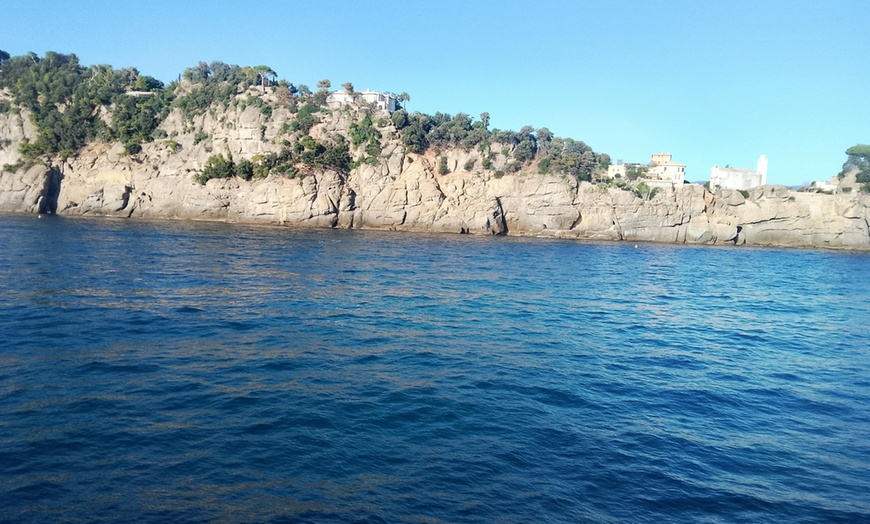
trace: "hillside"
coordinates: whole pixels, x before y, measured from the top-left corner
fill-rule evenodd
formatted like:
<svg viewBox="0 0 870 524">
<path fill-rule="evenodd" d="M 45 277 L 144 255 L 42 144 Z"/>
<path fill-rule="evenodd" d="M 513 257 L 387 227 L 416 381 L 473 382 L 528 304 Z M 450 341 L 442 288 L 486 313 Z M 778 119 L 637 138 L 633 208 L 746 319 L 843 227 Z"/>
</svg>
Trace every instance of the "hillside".
<svg viewBox="0 0 870 524">
<path fill-rule="evenodd" d="M 577 140 L 552 136 L 547 129 L 525 128 L 517 132 L 488 129 L 488 116 L 426 114 L 382 110 L 354 95 L 347 103 L 327 103 L 326 81 L 317 92 L 279 80 L 267 67 L 245 68 L 217 63 L 186 69 L 182 80 L 166 86 L 131 69 L 114 71 L 106 66 L 82 68 L 72 55 L 48 55 L 43 59 L 16 57 L 3 62 L 0 77 L 0 211 L 236 221 L 306 226 L 545 236 L 594 239 L 724 244 L 783 245 L 870 249 L 870 196 L 858 193 L 831 195 L 792 192 L 783 187 L 767 186 L 746 192 L 723 190 L 713 193 L 693 184 L 652 190 L 629 180 L 598 181 L 610 158 Z M 341 93 L 355 93 L 348 84 Z"/>
</svg>

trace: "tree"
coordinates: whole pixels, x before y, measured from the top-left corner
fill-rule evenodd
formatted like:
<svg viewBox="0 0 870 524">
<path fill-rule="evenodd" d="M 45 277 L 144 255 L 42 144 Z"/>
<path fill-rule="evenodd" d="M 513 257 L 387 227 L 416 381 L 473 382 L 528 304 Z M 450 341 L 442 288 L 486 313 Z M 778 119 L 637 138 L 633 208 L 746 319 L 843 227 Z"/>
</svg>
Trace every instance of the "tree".
<svg viewBox="0 0 870 524">
<path fill-rule="evenodd" d="M 847 172 L 857 168 L 858 172 L 855 175 L 855 181 L 861 184 L 861 191 L 870 192 L 870 145 L 864 144 L 859 144 L 853 146 L 846 150 L 848 157 L 843 165 L 843 170 L 840 174 L 844 176 Z"/>
<path fill-rule="evenodd" d="M 147 75 L 139 75 L 133 83 L 133 89 L 139 91 L 156 91 L 164 88 L 164 83 L 152 77 Z"/>
<path fill-rule="evenodd" d="M 331 86 L 331 81 L 327 79 L 322 79 L 324 80 L 320 80 L 317 84 L 317 88 L 320 90 L 328 90 Z"/>
<path fill-rule="evenodd" d="M 242 74 L 248 79 L 248 85 L 255 84 L 259 77 L 259 73 L 253 68 L 249 66 L 242 67 Z"/>
<path fill-rule="evenodd" d="M 0 66 L 4 62 L 10 58 L 10 57 L 9 53 L 3 50 L 0 50 Z"/>
<path fill-rule="evenodd" d="M 856 181 L 862 184 L 862 191 L 870 191 L 870 145 L 858 144 L 847 149 L 845 153 L 849 156 L 844 164 L 842 174 L 855 169 L 859 171 L 856 174 Z"/>
<path fill-rule="evenodd" d="M 391 119 L 394 126 L 399 130 L 400 130 L 409 124 L 408 113 L 404 109 L 400 109 L 392 114 Z"/>
<path fill-rule="evenodd" d="M 258 65 L 253 68 L 257 73 L 260 79 L 264 94 L 266 88 L 269 81 L 277 76 L 277 73 L 268 66 L 264 65 Z"/>
<path fill-rule="evenodd" d="M 636 164 L 627 164 L 625 173 L 628 180 L 635 180 L 646 174 L 647 168 Z"/>
<path fill-rule="evenodd" d="M 276 88 L 275 93 L 278 101 L 284 104 L 287 104 L 291 102 L 293 97 L 292 93 L 287 85 L 280 85 Z"/>
<path fill-rule="evenodd" d="M 195 82 L 201 82 L 208 79 L 211 75 L 211 71 L 208 64 L 200 60 L 196 67 L 185 69 L 183 77 L 188 80 Z"/>
<path fill-rule="evenodd" d="M 484 128 L 488 128 L 490 121 L 490 114 L 487 112 L 482 112 L 480 115 L 480 121 L 481 121 Z"/>
<path fill-rule="evenodd" d="M 865 170 L 870 168 L 870 145 L 858 144 L 847 149 L 845 154 L 849 157 L 844 165 L 844 170 L 849 167 L 856 168 L 860 170 Z"/>
<path fill-rule="evenodd" d="M 353 93 L 354 91 L 354 87 L 352 83 L 350 82 L 346 82 L 341 86 L 349 93 Z"/>
<path fill-rule="evenodd" d="M 406 104 L 410 99 L 410 95 L 406 92 L 402 92 L 402 93 L 398 95 L 397 100 L 401 103 L 402 107 L 402 108 L 406 109 Z"/>
</svg>

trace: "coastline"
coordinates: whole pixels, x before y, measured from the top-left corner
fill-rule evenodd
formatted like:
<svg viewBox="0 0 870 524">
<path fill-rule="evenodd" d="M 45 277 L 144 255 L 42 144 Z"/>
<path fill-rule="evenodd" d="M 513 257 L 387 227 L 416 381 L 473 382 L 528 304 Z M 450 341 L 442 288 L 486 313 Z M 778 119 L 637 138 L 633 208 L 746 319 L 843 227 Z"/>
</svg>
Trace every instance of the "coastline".
<svg viewBox="0 0 870 524">
<path fill-rule="evenodd" d="M 171 140 L 146 142 L 137 154 L 126 153 L 123 143 L 92 141 L 74 157 L 48 165 L 34 165 L 0 173 L 0 212 L 218 221 L 325 228 L 496 235 L 587 240 L 870 250 L 870 193 L 826 194 L 792 191 L 782 186 L 760 186 L 747 191 L 725 190 L 709 191 L 699 184 L 667 185 L 647 194 L 601 182 L 593 183 L 564 175 L 543 173 L 533 164 L 508 173 L 509 146 L 493 143 L 488 150 L 454 147 L 410 153 L 382 111 L 381 150 L 377 157 L 365 157 L 364 144 L 351 151 L 352 164 L 345 170 L 325 166 L 296 172 L 289 176 L 270 174 L 245 180 L 234 176 L 197 181 L 217 151 L 236 159 L 256 158 L 281 151 L 284 126 L 296 117 L 280 106 L 267 116 L 256 105 L 223 109 L 188 119 L 174 109 L 159 127 Z M 0 165 L 5 167 L 21 161 L 19 149 L 35 132 L 26 112 L 0 114 L 0 133 L 9 144 L 0 153 Z M 316 138 L 348 136 L 350 126 L 370 109 L 346 107 L 323 112 L 310 132 Z M 484 167 L 491 158 L 496 171 Z"/>
</svg>

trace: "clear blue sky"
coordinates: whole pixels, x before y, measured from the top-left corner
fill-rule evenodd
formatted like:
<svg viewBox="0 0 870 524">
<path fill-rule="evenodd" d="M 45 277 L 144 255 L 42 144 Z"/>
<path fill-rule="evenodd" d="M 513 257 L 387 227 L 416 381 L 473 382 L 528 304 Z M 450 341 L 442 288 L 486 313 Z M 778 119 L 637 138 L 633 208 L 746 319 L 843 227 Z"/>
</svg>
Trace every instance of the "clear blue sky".
<svg viewBox="0 0 870 524">
<path fill-rule="evenodd" d="M 136 66 L 141 72 L 168 82 L 199 60 L 249 65 L 267 64 L 288 81 L 313 85 L 326 77 L 336 86 L 349 80 L 358 88 L 410 93 L 410 111 L 491 114 L 491 126 L 506 129 L 546 126 L 557 135 L 583 140 L 595 149 L 627 162 L 648 162 L 651 152 L 667 151 L 686 165 L 689 180 L 707 180 L 712 164 L 753 168 L 760 153 L 769 156 L 769 182 L 792 185 L 836 175 L 845 159 L 844 149 L 857 143 L 870 143 L 870 35 L 870 0 L 720 0 L 628 1 L 623 0 L 385 1 L 364 2 L 340 0 L 220 2 L 150 0 L 146 2 L 5 0 L 0 8 L 0 48 L 14 55 L 52 51 L 77 54 L 84 65 Z"/>
</svg>

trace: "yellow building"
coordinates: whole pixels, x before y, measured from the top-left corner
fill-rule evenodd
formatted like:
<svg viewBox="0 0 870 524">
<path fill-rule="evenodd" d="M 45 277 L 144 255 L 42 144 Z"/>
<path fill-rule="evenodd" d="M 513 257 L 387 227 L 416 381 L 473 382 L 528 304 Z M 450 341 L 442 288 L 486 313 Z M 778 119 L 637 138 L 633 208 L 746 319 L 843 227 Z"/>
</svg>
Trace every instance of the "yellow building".
<svg viewBox="0 0 870 524">
<path fill-rule="evenodd" d="M 685 165 L 677 163 L 672 161 L 672 155 L 669 153 L 657 153 L 652 155 L 652 160 L 648 172 L 648 177 L 653 180 L 667 181 L 677 185 L 683 185 L 685 178 Z"/>
</svg>

